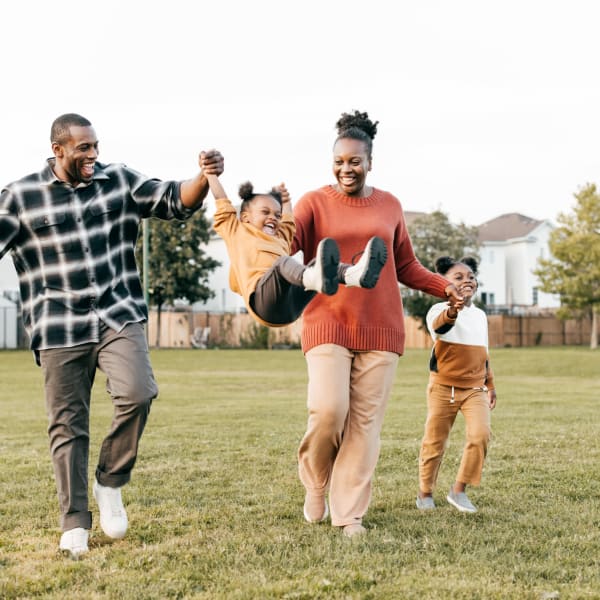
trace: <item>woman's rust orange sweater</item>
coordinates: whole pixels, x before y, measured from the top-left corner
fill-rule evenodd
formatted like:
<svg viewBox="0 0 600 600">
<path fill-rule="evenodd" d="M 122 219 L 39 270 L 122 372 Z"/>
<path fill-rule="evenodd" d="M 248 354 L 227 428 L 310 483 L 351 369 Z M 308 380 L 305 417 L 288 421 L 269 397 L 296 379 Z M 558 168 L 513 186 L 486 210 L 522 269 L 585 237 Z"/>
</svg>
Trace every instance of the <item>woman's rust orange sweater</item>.
<svg viewBox="0 0 600 600">
<path fill-rule="evenodd" d="M 341 262 L 354 263 L 370 238 L 377 235 L 385 241 L 388 251 L 388 260 L 374 289 L 366 289 L 341 286 L 333 297 L 319 293 L 303 311 L 302 348 L 305 352 L 318 345 L 332 343 L 354 350 L 381 350 L 403 354 L 405 335 L 402 302 L 398 281 L 410 288 L 423 291 L 439 298 L 446 298 L 445 290 L 450 282 L 422 266 L 415 256 L 400 203 L 392 194 L 375 188 L 369 197 L 350 197 L 336 191 L 334 187 L 328 185 L 304 195 L 297 203 L 294 209 L 296 229 L 292 252 L 303 251 L 305 264 L 314 258 L 319 241 L 325 237 L 332 237 L 340 246 Z"/>
</svg>

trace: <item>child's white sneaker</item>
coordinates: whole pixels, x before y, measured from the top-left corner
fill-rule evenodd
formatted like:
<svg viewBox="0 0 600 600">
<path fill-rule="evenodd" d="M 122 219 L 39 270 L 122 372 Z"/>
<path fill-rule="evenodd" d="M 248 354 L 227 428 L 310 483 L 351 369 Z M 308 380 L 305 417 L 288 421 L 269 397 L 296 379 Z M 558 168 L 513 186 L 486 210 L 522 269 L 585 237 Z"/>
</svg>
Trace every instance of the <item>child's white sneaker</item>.
<svg viewBox="0 0 600 600">
<path fill-rule="evenodd" d="M 435 510 L 436 506 L 432 496 L 426 496 L 422 497 L 417 494 L 416 501 L 416 507 L 420 510 Z"/>
<path fill-rule="evenodd" d="M 387 249 L 385 243 L 381 238 L 375 236 L 370 239 L 365 248 L 359 261 L 355 264 L 347 268 L 344 274 L 344 282 L 347 287 L 352 287 L 373 288 L 377 282 L 382 269 L 386 262 L 387 258 Z"/>
<path fill-rule="evenodd" d="M 334 295 L 337 291 L 339 282 L 338 277 L 338 270 L 340 257 L 337 243 L 331 238 L 324 238 L 318 243 L 317 251 L 314 263 L 306 268 L 303 274 L 302 279 L 304 287 L 307 290 L 319 292 L 328 295 Z"/>
<path fill-rule="evenodd" d="M 452 486 L 448 493 L 447 497 L 447 501 L 453 506 L 460 511 L 468 513 L 473 513 L 477 512 L 477 508 L 472 504 L 465 492 L 455 492 Z"/>
</svg>

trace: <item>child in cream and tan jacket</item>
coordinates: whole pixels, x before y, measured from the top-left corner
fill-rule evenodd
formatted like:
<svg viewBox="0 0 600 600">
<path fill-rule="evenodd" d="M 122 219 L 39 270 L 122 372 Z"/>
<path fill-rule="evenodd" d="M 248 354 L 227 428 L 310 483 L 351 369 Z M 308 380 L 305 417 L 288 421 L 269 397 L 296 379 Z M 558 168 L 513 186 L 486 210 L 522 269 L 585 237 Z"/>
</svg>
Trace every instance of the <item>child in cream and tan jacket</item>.
<svg viewBox="0 0 600 600">
<path fill-rule="evenodd" d="M 491 433 L 490 422 L 491 410 L 496 406 L 496 394 L 488 350 L 488 331 L 486 314 L 472 303 L 477 287 L 477 262 L 470 257 L 455 261 L 449 257 L 442 257 L 436 261 L 436 271 L 443 275 L 457 287 L 464 301 L 450 304 L 446 302 L 436 304 L 430 308 L 426 318 L 429 331 L 434 341 L 430 362 L 430 376 L 427 392 L 428 412 L 419 457 L 419 491 L 416 503 L 420 510 L 434 509 L 433 492 L 450 432 L 459 411 L 463 414 L 466 424 L 466 441 L 457 477 L 447 496 L 447 501 L 461 512 L 473 513 L 477 510 L 466 494 L 466 485 L 479 485 Z"/>
</svg>

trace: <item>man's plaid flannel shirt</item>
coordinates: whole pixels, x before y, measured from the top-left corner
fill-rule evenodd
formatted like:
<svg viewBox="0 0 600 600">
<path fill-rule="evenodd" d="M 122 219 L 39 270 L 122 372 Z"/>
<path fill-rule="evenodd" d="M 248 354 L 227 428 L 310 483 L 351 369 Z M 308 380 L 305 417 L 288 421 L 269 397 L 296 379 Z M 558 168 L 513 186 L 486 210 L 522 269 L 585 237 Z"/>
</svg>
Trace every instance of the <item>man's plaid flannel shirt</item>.
<svg viewBox="0 0 600 600">
<path fill-rule="evenodd" d="M 30 338 L 30 347 L 34 350 L 74 346 L 99 340 L 99 320 L 118 331 L 128 323 L 147 320 L 147 311 L 134 254 L 140 220 L 147 217 L 187 219 L 195 212 L 182 206 L 180 195 L 180 183 L 149 178 L 123 165 L 96 163 L 93 181 L 88 185 L 72 186 L 57 179 L 52 169 L 53 159 L 49 159 L 48 164 L 43 170 L 7 185 L 0 194 L 0 258 L 10 251 L 18 274 L 24 324 Z"/>
</svg>

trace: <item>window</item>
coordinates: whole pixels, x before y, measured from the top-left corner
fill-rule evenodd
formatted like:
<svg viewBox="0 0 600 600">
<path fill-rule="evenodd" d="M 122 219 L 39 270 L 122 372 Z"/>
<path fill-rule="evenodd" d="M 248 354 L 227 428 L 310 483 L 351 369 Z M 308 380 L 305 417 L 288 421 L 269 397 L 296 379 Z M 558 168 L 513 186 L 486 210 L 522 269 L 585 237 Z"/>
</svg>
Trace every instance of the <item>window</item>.
<svg viewBox="0 0 600 600">
<path fill-rule="evenodd" d="M 538 305 L 538 289 L 537 287 L 533 287 L 532 290 L 532 304 L 535 305 L 533 306 Z"/>
<path fill-rule="evenodd" d="M 495 303 L 495 295 L 494 293 L 486 292 L 482 292 L 481 295 L 481 299 L 484 305 L 488 306 L 496 304 Z"/>
</svg>

